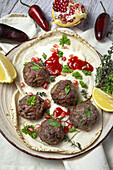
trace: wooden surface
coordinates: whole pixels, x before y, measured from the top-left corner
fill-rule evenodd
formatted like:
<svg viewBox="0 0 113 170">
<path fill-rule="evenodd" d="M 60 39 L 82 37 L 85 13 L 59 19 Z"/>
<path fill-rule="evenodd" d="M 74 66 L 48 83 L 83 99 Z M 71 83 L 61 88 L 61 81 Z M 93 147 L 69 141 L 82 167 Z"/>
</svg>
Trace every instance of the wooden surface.
<svg viewBox="0 0 113 170">
<path fill-rule="evenodd" d="M 100 0 L 80 0 L 79 2 L 83 3 L 83 4 L 88 10 L 88 15 L 87 19 L 77 26 L 79 28 L 84 31 L 88 30 L 89 28 L 93 28 L 95 24 L 96 18 L 97 18 L 99 14 L 103 12 L 103 10 L 100 3 Z M 0 17 L 2 17 L 8 14 L 13 13 L 18 13 L 27 14 L 28 10 L 28 8 L 27 7 L 22 5 L 19 0 L 0 0 Z M 40 6 L 41 8 L 44 12 L 46 16 L 49 21 L 53 21 L 51 12 L 51 8 L 52 6 L 53 0 L 21 0 L 25 3 L 29 4 L 30 6 L 35 4 Z M 103 3 L 105 7 L 107 12 L 111 17 L 112 25 L 110 31 L 112 33 L 107 36 L 113 41 L 113 0 L 102 0 Z"/>
</svg>

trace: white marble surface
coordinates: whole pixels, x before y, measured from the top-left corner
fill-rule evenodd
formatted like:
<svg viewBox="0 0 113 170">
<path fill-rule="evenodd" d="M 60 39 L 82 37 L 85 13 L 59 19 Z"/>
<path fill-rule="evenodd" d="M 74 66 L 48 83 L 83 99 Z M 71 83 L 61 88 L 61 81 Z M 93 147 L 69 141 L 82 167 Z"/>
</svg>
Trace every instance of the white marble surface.
<svg viewBox="0 0 113 170">
<path fill-rule="evenodd" d="M 4 138 L 0 135 L 0 161 L 0 170 L 6 170 L 6 168 L 9 170 L 18 170 L 22 169 L 22 170 L 26 169 L 31 170 L 35 168 L 37 170 L 54 170 L 52 169 L 59 170 L 65 170 L 65 168 L 62 161 L 53 161 L 40 159 L 32 157 L 21 152 L 8 143 Z M 96 17 L 102 12 L 103 12 L 102 8 L 99 2 L 99 0 L 89 0 L 85 1 L 81 0 L 80 2 L 84 4 L 87 8 L 89 12 L 88 17 L 86 20 L 79 25 L 77 27 L 84 31 L 85 31 L 90 28 L 93 28 L 95 23 Z M 27 14 L 28 9 L 20 4 L 19 0 L 0 0 L 0 17 L 2 17 L 8 14 L 13 13 L 20 13 Z M 104 141 L 102 144 L 103 144 L 104 149 L 110 169 L 113 170 L 113 157 L 111 157 L 111 153 L 113 153 L 113 144 L 109 141 L 113 141 L 113 129 L 108 136 Z M 23 2 L 29 3 L 29 5 L 37 4 L 41 7 L 49 21 L 52 21 L 51 8 L 52 0 L 37 0 L 27 1 L 23 0 Z M 112 11 L 113 4 L 113 0 L 103 0 L 103 2 L 105 6 L 107 11 L 111 16 L 112 20 L 113 20 L 113 9 Z M 112 33 L 108 37 L 113 41 L 113 30 L 112 28 Z M 8 149 L 8 153 L 5 147 L 7 144 Z M 28 160 L 32 160 L 32 165 L 30 161 Z M 16 157 L 14 156 L 12 155 L 16 155 Z M 9 164 L 6 163 L 9 162 Z"/>
</svg>

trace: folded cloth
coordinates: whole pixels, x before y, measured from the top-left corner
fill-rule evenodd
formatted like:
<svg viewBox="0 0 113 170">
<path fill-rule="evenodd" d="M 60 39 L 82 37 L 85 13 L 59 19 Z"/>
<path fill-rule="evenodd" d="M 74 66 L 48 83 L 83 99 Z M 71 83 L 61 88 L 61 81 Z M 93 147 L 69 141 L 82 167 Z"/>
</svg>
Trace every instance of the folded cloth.
<svg viewBox="0 0 113 170">
<path fill-rule="evenodd" d="M 64 161 L 63 160 L 64 164 L 66 170 L 86 170 L 84 169 L 93 170 L 109 170 L 109 168 L 104 151 L 102 145 L 99 145 L 96 149 L 92 151 L 87 154 L 80 157 L 75 158 Z M 46 31 L 44 31 L 40 28 L 35 23 L 29 16 L 25 15 L 11 14 L 0 19 L 0 23 L 2 23 L 7 24 L 23 31 L 30 37 L 28 38 L 33 38 L 38 36 L 44 33 Z M 111 45 L 111 41 L 107 39 L 106 40 L 103 44 L 97 42 L 94 38 L 94 33 L 93 29 L 91 30 L 89 30 L 84 33 L 82 33 L 82 31 L 74 27 L 71 30 L 76 32 L 89 42 L 93 47 L 102 54 L 106 53 L 106 50 L 104 49 L 109 49 L 109 48 Z M 18 44 L 16 44 L 0 43 L 0 46 L 4 52 L 5 53 L 6 53 L 10 50 Z M 6 163 L 2 166 L 3 168 L 2 170 L 8 169 L 7 168 L 9 164 L 10 166 L 10 168 L 19 170 L 19 164 L 22 167 L 20 169 L 24 168 L 22 165 L 24 165 L 24 161 L 21 165 L 19 163 L 19 161 L 17 161 L 18 165 L 16 165 L 18 168 L 15 167 L 15 165 L 10 165 L 10 159 L 7 159 L 7 165 Z M 30 157 L 29 159 L 29 155 L 27 155 L 26 154 L 25 159 L 28 159 L 29 165 L 31 160 L 31 164 L 34 162 L 32 161 L 36 158 Z M 59 166 L 57 167 L 56 165 L 56 169 L 61 169 L 61 166 L 62 168 L 62 170 L 64 169 L 64 167 L 60 165 L 61 163 L 61 161 L 60 160 L 60 164 L 56 161 Z M 58 27 L 53 22 L 51 25 L 51 30 L 52 30 Z M 18 160 L 18 156 L 13 153 L 14 154 L 13 157 Z M 30 168 L 33 170 L 37 169 L 34 165 L 34 169 L 33 166 Z M 7 153 L 9 153 L 8 150 L 9 147 L 5 146 L 6 150 L 7 148 Z M 37 161 L 40 161 L 38 158 Z M 37 165 L 40 166 L 40 163 Z M 24 153 L 20 153 L 20 155 L 22 154 Z M 49 163 L 50 161 L 46 162 Z M 39 167 L 38 170 L 40 169 Z M 52 168 L 47 168 L 50 169 Z"/>
</svg>

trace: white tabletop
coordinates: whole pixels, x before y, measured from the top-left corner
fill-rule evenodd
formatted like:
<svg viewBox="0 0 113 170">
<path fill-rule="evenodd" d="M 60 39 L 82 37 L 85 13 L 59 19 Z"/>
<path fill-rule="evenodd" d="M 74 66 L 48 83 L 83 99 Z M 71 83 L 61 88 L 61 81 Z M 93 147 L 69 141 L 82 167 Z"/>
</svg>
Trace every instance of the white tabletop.
<svg viewBox="0 0 113 170">
<path fill-rule="evenodd" d="M 20 164 L 22 167 L 23 163 L 24 161 L 27 167 L 31 166 L 30 167 L 30 170 L 32 170 L 32 167 L 33 166 L 39 167 L 38 170 L 44 169 L 56 169 L 63 170 L 65 169 L 62 161 L 56 161 L 44 160 L 36 158 L 31 158 L 32 157 L 23 153 L 22 153 L 11 145 L 4 139 L 2 135 L 0 135 L 0 141 L 2 141 L 2 145 L 0 147 L 0 157 L 4 158 L 1 160 L 0 161 L 0 165 L 7 163 L 7 160 L 10 160 L 10 165 L 7 165 L 9 169 L 9 170 L 16 169 L 16 163 L 17 165 L 20 160 Z M 99 2 L 99 0 L 86 0 L 88 1 L 81 0 L 80 2 L 84 4 L 88 10 L 88 15 L 87 19 L 77 26 L 77 28 L 82 29 L 80 30 L 85 31 L 89 29 L 94 27 L 95 21 L 98 15 L 103 12 L 103 10 Z M 28 8 L 22 5 L 19 0 L 0 0 L 0 17 L 2 17 L 8 14 L 12 13 L 16 13 L 27 14 L 28 10 Z M 51 12 L 51 8 L 53 0 L 35 0 L 27 1 L 23 0 L 23 2 L 27 3 L 30 5 L 35 5 L 33 4 L 39 5 L 44 12 L 48 20 L 49 21 L 53 21 Z M 109 139 L 113 141 L 113 129 L 105 140 L 104 139 L 103 145 L 107 159 L 109 165 L 112 170 L 113 168 L 113 157 L 111 158 L 110 154 L 112 149 L 112 154 L 113 152 L 113 145 L 112 147 L 110 142 L 109 144 Z M 113 24 L 113 0 L 104 0 L 102 1 L 106 9 L 107 13 L 111 16 L 112 24 Z M 113 41 L 113 25 L 111 27 L 111 34 L 107 37 Z M 34 160 L 32 166 L 27 162 L 30 159 Z M 18 154 L 18 161 L 11 155 L 15 153 L 17 156 Z M 5 151 L 5 146 L 8 145 L 10 152 L 7 153 L 6 149 Z M 0 168 L 0 170 L 4 170 L 2 169 Z M 28 170 L 29 170 L 29 168 L 27 168 Z"/>
</svg>

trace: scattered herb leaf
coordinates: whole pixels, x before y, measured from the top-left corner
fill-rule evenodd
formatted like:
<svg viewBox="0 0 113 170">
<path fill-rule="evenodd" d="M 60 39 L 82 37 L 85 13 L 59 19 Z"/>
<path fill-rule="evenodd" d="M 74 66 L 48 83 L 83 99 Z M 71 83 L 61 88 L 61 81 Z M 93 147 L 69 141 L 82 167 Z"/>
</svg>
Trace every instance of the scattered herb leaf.
<svg viewBox="0 0 113 170">
<path fill-rule="evenodd" d="M 45 62 L 43 62 L 43 61 L 40 57 L 39 59 L 43 66 L 44 65 L 45 67 Z"/>
<path fill-rule="evenodd" d="M 22 130 L 22 132 L 26 134 L 26 135 L 29 134 L 34 140 L 36 137 L 37 133 L 36 128 L 35 130 L 33 125 L 29 125 L 25 126 Z M 29 131 L 28 128 L 30 127 L 34 129 L 34 131 Z"/>
<path fill-rule="evenodd" d="M 88 93 L 83 89 L 81 92 L 81 93 L 85 99 L 87 99 L 87 95 Z"/>
<path fill-rule="evenodd" d="M 47 56 L 44 52 L 42 55 L 45 60 L 47 59 Z"/>
<path fill-rule="evenodd" d="M 49 120 L 48 119 L 48 124 L 55 127 L 60 127 L 60 124 L 57 123 L 53 121 Z"/>
<path fill-rule="evenodd" d="M 65 88 L 65 93 L 68 94 L 70 90 L 70 86 L 68 84 Z"/>
<path fill-rule="evenodd" d="M 62 58 L 63 56 L 63 52 L 59 50 L 58 53 L 59 58 Z"/>
<path fill-rule="evenodd" d="M 83 70 L 82 71 L 86 76 L 90 76 L 91 75 L 91 71 Z"/>
<path fill-rule="evenodd" d="M 6 112 L 6 116 L 9 116 L 8 112 L 7 114 Z"/>
<path fill-rule="evenodd" d="M 36 70 L 42 68 L 42 67 L 37 64 L 33 62 L 34 66 L 30 67 L 30 69 Z"/>
<path fill-rule="evenodd" d="M 77 101 L 76 99 L 76 104 L 82 103 L 84 101 L 82 99 L 78 99 Z"/>
<path fill-rule="evenodd" d="M 73 71 L 73 70 L 69 68 L 68 64 L 64 65 L 64 67 L 62 68 L 62 72 L 68 73 L 72 73 Z"/>
<path fill-rule="evenodd" d="M 34 106 L 36 102 L 36 96 L 32 95 L 34 96 L 31 96 L 31 97 L 27 99 L 27 105 L 29 105 Z"/>
<path fill-rule="evenodd" d="M 64 46 L 64 44 L 70 45 L 70 39 L 68 39 L 66 35 L 62 35 L 62 38 L 60 40 L 60 45 Z"/>
<path fill-rule="evenodd" d="M 86 88 L 87 89 L 88 88 L 87 83 L 86 85 L 83 81 L 79 81 L 79 82 L 82 87 L 82 88 Z"/>
<path fill-rule="evenodd" d="M 86 115 L 89 119 L 91 116 L 90 110 L 89 106 L 86 110 Z"/>
<path fill-rule="evenodd" d="M 47 115 L 50 115 L 50 111 L 49 108 L 46 112 Z"/>
<path fill-rule="evenodd" d="M 75 126 L 69 130 L 69 132 L 73 132 L 77 131 Z"/>
<path fill-rule="evenodd" d="M 82 151 L 82 149 L 81 144 L 77 142 L 78 143 L 76 143 L 81 151 Z"/>
<path fill-rule="evenodd" d="M 36 95 L 40 95 L 41 97 L 46 96 L 46 93 L 44 92 L 37 92 Z"/>
<path fill-rule="evenodd" d="M 56 76 L 51 76 L 50 79 L 51 82 L 55 82 L 55 80 Z"/>
<path fill-rule="evenodd" d="M 72 72 L 72 76 L 76 78 L 77 79 L 83 80 L 81 79 L 83 79 L 82 75 L 77 71 L 73 73 Z"/>
<path fill-rule="evenodd" d="M 29 63 L 27 62 L 25 62 L 24 65 L 25 66 Z"/>
</svg>

